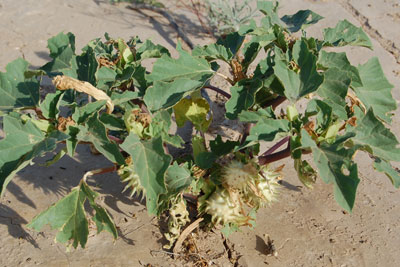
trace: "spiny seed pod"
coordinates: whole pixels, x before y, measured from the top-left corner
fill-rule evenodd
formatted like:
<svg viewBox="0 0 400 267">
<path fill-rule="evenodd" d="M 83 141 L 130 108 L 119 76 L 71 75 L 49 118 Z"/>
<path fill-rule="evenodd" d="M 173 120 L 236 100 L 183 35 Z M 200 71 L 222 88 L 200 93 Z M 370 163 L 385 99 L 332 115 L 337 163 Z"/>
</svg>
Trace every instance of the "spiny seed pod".
<svg viewBox="0 0 400 267">
<path fill-rule="evenodd" d="M 279 172 L 272 171 L 267 167 L 263 167 L 259 173 L 256 181 L 251 187 L 252 190 L 248 191 L 244 196 L 246 203 L 256 208 L 264 207 L 276 200 L 277 193 L 279 189 L 280 185 L 278 183 L 280 176 Z"/>
<path fill-rule="evenodd" d="M 237 192 L 233 192 L 229 193 L 227 190 L 218 188 L 206 201 L 206 205 L 205 212 L 212 216 L 212 222 L 215 224 L 219 224 L 234 223 L 238 225 L 244 225 L 248 220 L 247 216 L 246 216 L 241 213 L 240 196 Z"/>
<path fill-rule="evenodd" d="M 241 190 L 245 190 L 249 182 L 252 182 L 257 175 L 257 170 L 251 163 L 245 164 L 244 163 L 234 160 L 229 163 L 227 167 L 224 168 L 223 175 L 223 181 L 228 187 Z"/>
<path fill-rule="evenodd" d="M 126 182 L 127 184 L 124 189 L 123 192 L 130 188 L 132 189 L 130 196 L 131 198 L 135 193 L 139 194 L 142 193 L 142 197 L 146 196 L 145 195 L 145 188 L 141 185 L 139 177 L 136 173 L 132 164 L 130 158 L 126 159 L 127 165 L 123 165 L 119 168 L 118 173 L 120 177 L 122 182 L 124 183 Z"/>
</svg>

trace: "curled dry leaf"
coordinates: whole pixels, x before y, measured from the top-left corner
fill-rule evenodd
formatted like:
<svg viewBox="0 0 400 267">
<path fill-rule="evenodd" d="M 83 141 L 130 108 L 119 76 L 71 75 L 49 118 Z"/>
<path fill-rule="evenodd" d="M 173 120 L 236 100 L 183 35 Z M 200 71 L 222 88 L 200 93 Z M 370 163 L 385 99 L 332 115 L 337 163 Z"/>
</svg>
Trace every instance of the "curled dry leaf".
<svg viewBox="0 0 400 267">
<path fill-rule="evenodd" d="M 62 90 L 66 90 L 71 89 L 75 90 L 79 92 L 85 93 L 91 96 L 97 100 L 99 101 L 101 100 L 105 100 L 107 101 L 106 106 L 107 104 L 107 114 L 111 114 L 114 108 L 114 104 L 112 102 L 111 98 L 103 91 L 99 89 L 98 89 L 92 85 L 90 83 L 81 81 L 68 76 L 63 75 L 65 76 L 57 75 L 59 76 L 54 77 L 53 82 L 57 89 Z"/>
</svg>

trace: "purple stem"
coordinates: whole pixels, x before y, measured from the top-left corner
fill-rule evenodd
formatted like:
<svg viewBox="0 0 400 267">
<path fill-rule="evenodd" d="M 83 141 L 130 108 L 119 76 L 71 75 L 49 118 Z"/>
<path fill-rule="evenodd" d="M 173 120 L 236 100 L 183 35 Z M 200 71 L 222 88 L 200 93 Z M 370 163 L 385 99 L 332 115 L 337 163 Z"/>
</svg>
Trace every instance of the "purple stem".
<svg viewBox="0 0 400 267">
<path fill-rule="evenodd" d="M 204 86 L 204 88 L 210 89 L 224 96 L 229 99 L 231 98 L 231 95 L 230 94 L 226 92 L 221 89 L 211 85 L 206 85 L 208 86 Z"/>
<path fill-rule="evenodd" d="M 262 156 L 266 156 L 271 154 L 279 148 L 290 140 L 290 137 L 288 136 L 284 138 L 274 145 L 269 149 L 265 152 L 264 152 Z"/>
</svg>

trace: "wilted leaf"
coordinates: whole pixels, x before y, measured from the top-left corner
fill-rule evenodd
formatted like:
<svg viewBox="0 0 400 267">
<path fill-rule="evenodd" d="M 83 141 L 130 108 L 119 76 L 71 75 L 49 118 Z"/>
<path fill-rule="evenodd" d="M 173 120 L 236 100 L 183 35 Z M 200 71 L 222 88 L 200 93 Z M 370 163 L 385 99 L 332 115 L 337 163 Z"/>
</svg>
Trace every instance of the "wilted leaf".
<svg viewBox="0 0 400 267">
<path fill-rule="evenodd" d="M 202 98 L 190 99 L 184 98 L 173 107 L 175 115 L 176 122 L 179 127 L 182 127 L 187 120 L 191 121 L 196 128 L 200 131 L 205 132 L 208 128 L 212 121 L 212 116 L 208 117 L 210 111 L 210 107 L 207 101 Z"/>
</svg>

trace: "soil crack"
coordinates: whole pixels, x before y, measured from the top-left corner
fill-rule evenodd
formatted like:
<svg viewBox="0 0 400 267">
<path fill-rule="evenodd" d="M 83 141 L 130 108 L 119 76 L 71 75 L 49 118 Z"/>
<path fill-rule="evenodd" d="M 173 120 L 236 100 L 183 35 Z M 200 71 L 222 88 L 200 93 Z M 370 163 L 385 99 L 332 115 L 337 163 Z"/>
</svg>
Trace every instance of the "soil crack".
<svg viewBox="0 0 400 267">
<path fill-rule="evenodd" d="M 390 40 L 383 37 L 379 31 L 371 26 L 369 22 L 369 19 L 358 11 L 348 0 L 344 0 L 340 1 L 341 6 L 347 11 L 351 13 L 353 17 L 355 17 L 360 23 L 364 31 L 374 39 L 379 42 L 380 45 L 388 52 L 393 56 L 398 64 L 400 64 L 400 50 L 393 41 Z"/>
</svg>

